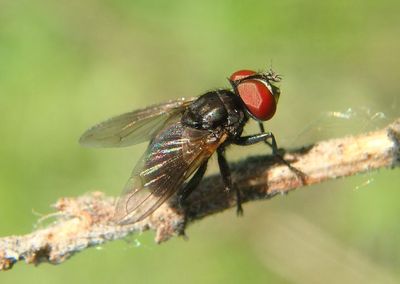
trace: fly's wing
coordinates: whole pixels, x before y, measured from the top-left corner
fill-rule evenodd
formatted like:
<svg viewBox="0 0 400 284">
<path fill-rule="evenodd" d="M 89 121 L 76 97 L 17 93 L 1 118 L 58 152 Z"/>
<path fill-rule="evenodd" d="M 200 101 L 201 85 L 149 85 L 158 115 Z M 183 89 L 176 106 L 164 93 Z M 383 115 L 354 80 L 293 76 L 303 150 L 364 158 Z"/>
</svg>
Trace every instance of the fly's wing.
<svg viewBox="0 0 400 284">
<path fill-rule="evenodd" d="M 134 170 L 131 177 L 125 187 L 123 195 L 120 198 L 116 206 L 115 221 L 121 224 L 128 224 L 137 222 L 142 220 L 153 212 L 174 193 L 181 187 L 184 181 L 193 174 L 195 170 L 213 154 L 220 144 L 226 140 L 227 134 L 223 133 L 215 135 L 209 131 L 196 129 L 185 127 L 181 124 L 180 119 L 174 119 L 169 121 L 161 131 L 151 142 L 144 156 L 141 161 Z"/>
<path fill-rule="evenodd" d="M 82 145 L 90 147 L 124 147 L 140 143 L 151 139 L 155 134 L 159 132 L 169 118 L 179 113 L 183 112 L 186 107 L 196 98 L 182 98 L 182 99 L 171 101 L 120 115 L 107 120 L 96 125 L 87 130 L 81 137 L 79 141 Z"/>
</svg>

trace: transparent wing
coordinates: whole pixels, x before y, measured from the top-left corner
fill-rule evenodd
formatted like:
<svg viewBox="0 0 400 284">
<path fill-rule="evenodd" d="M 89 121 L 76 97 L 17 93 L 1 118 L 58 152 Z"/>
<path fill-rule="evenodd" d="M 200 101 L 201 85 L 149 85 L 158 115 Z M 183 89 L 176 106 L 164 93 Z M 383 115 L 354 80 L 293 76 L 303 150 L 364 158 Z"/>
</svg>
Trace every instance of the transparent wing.
<svg viewBox="0 0 400 284">
<path fill-rule="evenodd" d="M 118 223 L 123 224 L 135 223 L 142 220 L 153 212 L 174 193 L 179 189 L 187 178 L 191 176 L 194 171 L 213 154 L 220 144 L 228 137 L 224 132 L 217 136 L 206 130 L 198 130 L 191 128 L 183 127 L 179 119 L 174 119 L 169 121 L 161 131 L 151 142 L 146 152 L 141 161 L 136 167 L 126 185 L 124 191 L 117 204 L 116 208 L 115 219 Z"/>
<path fill-rule="evenodd" d="M 162 128 L 164 124 L 170 117 L 182 112 L 195 98 L 182 98 L 182 99 L 171 101 L 120 115 L 109 119 L 94 126 L 87 130 L 81 137 L 79 141 L 82 145 L 90 147 L 124 147 L 140 143 L 149 140 Z"/>
</svg>

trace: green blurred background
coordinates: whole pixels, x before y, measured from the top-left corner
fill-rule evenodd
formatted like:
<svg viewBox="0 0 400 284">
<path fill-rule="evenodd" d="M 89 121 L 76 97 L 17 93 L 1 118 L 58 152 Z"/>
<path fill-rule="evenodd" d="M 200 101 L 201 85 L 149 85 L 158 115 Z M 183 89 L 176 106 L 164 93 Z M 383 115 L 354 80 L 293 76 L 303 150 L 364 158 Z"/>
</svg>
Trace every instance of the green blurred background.
<svg viewBox="0 0 400 284">
<path fill-rule="evenodd" d="M 399 1 L 208 1 L 92 1 L 24 1 L 2 0 L 0 8 L 0 235 L 23 234 L 32 231 L 39 214 L 50 213 L 50 205 L 62 196 L 75 196 L 98 189 L 110 195 L 118 195 L 146 144 L 126 149 L 84 149 L 76 142 L 85 128 L 110 116 L 177 97 L 199 95 L 208 89 L 227 86 L 226 77 L 235 70 L 244 68 L 265 69 L 271 66 L 284 77 L 278 114 L 267 125 L 275 134 L 281 147 L 289 147 L 319 139 L 373 129 L 393 120 L 399 112 L 400 20 Z M 12 271 L 0 274 L 1 283 L 244 283 L 398 283 L 400 276 L 399 169 L 382 171 L 308 187 L 272 200 L 246 204 L 244 218 L 236 218 L 233 209 L 209 218 L 188 227 L 189 242 L 178 237 L 162 245 L 153 244 L 153 234 L 148 232 L 131 238 L 130 242 L 118 241 L 84 251 L 59 266 L 45 264 L 38 267 L 17 264 Z M 261 145 L 239 151 L 233 146 L 228 152 L 229 159 L 233 160 L 265 150 Z M 329 115 L 331 111 L 344 111 L 350 108 L 353 118 L 337 123 Z M 254 125 L 250 125 L 246 133 L 256 131 Z"/>
</svg>

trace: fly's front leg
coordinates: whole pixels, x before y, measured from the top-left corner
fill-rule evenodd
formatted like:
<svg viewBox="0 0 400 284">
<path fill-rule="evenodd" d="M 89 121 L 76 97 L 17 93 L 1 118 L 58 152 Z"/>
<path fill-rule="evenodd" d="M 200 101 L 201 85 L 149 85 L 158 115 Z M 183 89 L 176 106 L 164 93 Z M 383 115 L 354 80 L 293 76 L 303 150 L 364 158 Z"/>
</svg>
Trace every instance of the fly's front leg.
<svg viewBox="0 0 400 284">
<path fill-rule="evenodd" d="M 272 149 L 272 150 L 274 157 L 287 166 L 292 171 L 301 179 L 303 184 L 307 183 L 306 182 L 306 175 L 302 172 L 294 167 L 290 165 L 290 163 L 285 160 L 279 152 L 277 145 L 276 140 L 272 132 L 265 132 L 265 130 L 263 125 L 260 121 L 259 125 L 262 133 L 254 135 L 248 136 L 244 136 L 236 138 L 233 142 L 233 143 L 237 145 L 244 146 L 255 144 L 259 142 L 264 142 L 269 145 Z M 271 139 L 271 142 L 268 141 L 268 139 Z"/>
<path fill-rule="evenodd" d="M 269 132 L 271 135 L 272 143 L 267 140 L 264 140 L 264 141 L 272 150 L 274 155 L 280 155 L 277 153 L 279 153 L 276 141 L 274 135 L 270 132 Z M 258 124 L 259 124 L 260 132 L 262 133 L 266 133 L 265 130 L 263 123 L 259 121 Z"/>
<path fill-rule="evenodd" d="M 224 148 L 220 146 L 217 150 L 218 162 L 222 179 L 223 179 L 223 183 L 225 188 L 225 191 L 230 191 L 234 189 L 236 194 L 237 210 L 237 215 L 243 215 L 243 210 L 241 204 L 242 202 L 240 193 L 239 189 L 235 186 L 233 186 L 230 169 L 227 161 L 224 154 Z"/>
<path fill-rule="evenodd" d="M 203 177 L 206 171 L 207 167 L 208 160 L 207 160 L 200 166 L 196 172 L 192 177 L 180 191 L 178 194 L 178 201 L 180 206 L 183 207 L 183 204 L 190 194 L 196 189 Z"/>
<path fill-rule="evenodd" d="M 236 137 L 233 143 L 237 145 L 244 146 L 252 145 L 260 142 L 264 142 L 267 144 L 272 148 L 273 156 L 277 158 L 282 162 L 288 166 L 291 167 L 289 163 L 285 161 L 281 155 L 279 153 L 276 141 L 274 135 L 270 132 L 264 132 L 262 133 L 249 136 Z M 271 139 L 271 142 L 268 141 L 268 139 Z"/>
<path fill-rule="evenodd" d="M 277 144 L 274 135 L 270 132 L 266 132 L 262 133 L 248 136 L 237 137 L 233 142 L 234 144 L 242 146 L 246 146 L 255 144 L 260 142 L 264 142 L 267 143 L 272 149 L 274 157 L 275 156 L 279 155 Z M 271 142 L 270 142 L 266 139 L 271 139 Z"/>
</svg>

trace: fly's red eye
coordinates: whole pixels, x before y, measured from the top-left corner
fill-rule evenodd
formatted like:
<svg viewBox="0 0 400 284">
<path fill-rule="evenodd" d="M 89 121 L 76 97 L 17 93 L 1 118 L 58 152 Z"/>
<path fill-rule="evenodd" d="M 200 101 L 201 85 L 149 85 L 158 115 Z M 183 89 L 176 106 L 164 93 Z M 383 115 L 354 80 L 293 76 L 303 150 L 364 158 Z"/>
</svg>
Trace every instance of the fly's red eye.
<svg viewBox="0 0 400 284">
<path fill-rule="evenodd" d="M 257 72 L 250 70 L 240 70 L 235 72 L 230 76 L 230 80 L 234 81 L 242 79 L 251 75 L 257 74 L 255 73 Z"/>
<path fill-rule="evenodd" d="M 271 91 L 268 87 L 266 82 L 250 79 L 242 82 L 237 86 L 237 90 L 240 97 L 244 103 L 246 107 L 252 116 L 259 120 L 263 120 L 263 121 L 271 119 L 275 113 L 277 103 L 274 96 Z"/>
</svg>

